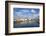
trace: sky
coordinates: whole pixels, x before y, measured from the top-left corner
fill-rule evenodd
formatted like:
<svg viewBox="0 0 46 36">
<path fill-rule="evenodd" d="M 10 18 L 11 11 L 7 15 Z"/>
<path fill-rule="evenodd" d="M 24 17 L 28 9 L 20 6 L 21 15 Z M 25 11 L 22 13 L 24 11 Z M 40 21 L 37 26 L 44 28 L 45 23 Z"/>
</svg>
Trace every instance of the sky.
<svg viewBox="0 0 46 36">
<path fill-rule="evenodd" d="M 13 10 L 14 14 L 13 12 L 14 17 L 19 18 L 31 18 L 32 16 L 33 13 L 35 15 L 32 17 L 35 17 L 39 16 L 39 10 L 40 12 L 39 8 L 13 8 Z"/>
</svg>

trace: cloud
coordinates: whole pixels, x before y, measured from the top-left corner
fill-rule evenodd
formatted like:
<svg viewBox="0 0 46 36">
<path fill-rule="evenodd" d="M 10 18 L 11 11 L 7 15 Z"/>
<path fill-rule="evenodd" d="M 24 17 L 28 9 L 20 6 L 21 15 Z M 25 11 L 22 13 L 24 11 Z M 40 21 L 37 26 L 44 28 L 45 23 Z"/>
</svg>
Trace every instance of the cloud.
<svg viewBox="0 0 46 36">
<path fill-rule="evenodd" d="M 18 10 L 16 11 L 15 12 L 15 17 L 20 18 L 29 18 L 34 17 L 34 18 L 38 16 L 39 16 L 38 10 L 36 9 L 26 10 L 28 9 L 19 9 L 19 12 Z M 34 13 L 34 16 L 32 16 L 32 13 Z"/>
<path fill-rule="evenodd" d="M 21 10 L 18 12 L 31 12 L 28 10 Z"/>
<path fill-rule="evenodd" d="M 36 13 L 36 11 L 32 9 L 31 11 L 32 13 Z"/>
</svg>

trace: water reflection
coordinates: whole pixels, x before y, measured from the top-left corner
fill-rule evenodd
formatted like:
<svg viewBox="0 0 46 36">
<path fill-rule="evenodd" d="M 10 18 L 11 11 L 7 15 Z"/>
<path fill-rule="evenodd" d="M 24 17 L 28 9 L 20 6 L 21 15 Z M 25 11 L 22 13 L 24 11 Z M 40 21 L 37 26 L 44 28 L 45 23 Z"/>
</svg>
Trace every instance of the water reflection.
<svg viewBox="0 0 46 36">
<path fill-rule="evenodd" d="M 39 20 L 35 21 L 37 20 L 31 20 L 27 21 L 28 20 L 24 21 L 18 21 L 20 22 L 14 21 L 14 28 L 18 28 L 27 27 L 39 27 Z M 37 21 L 38 21 L 38 22 L 37 23 Z"/>
</svg>

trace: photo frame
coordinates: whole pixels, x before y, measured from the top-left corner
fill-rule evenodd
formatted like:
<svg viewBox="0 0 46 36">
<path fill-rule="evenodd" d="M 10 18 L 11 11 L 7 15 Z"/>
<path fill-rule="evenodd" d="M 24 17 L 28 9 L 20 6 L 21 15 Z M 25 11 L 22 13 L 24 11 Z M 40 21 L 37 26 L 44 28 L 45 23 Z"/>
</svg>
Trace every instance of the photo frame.
<svg viewBox="0 0 46 36">
<path fill-rule="evenodd" d="M 14 1 L 5 1 L 5 34 L 8 35 L 13 35 L 20 34 L 24 34 L 37 33 L 44 33 L 45 31 L 45 3 L 33 2 L 26 2 Z"/>
</svg>

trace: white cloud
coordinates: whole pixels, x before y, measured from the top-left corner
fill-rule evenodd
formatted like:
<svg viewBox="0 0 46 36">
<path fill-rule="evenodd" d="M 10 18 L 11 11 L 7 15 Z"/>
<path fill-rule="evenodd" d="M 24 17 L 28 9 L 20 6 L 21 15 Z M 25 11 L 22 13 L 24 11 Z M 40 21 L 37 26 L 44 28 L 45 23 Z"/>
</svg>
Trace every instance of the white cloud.
<svg viewBox="0 0 46 36">
<path fill-rule="evenodd" d="M 36 13 L 36 11 L 32 9 L 31 11 L 32 13 Z"/>
<path fill-rule="evenodd" d="M 29 10 L 20 10 L 20 12 L 29 12 Z"/>
</svg>

